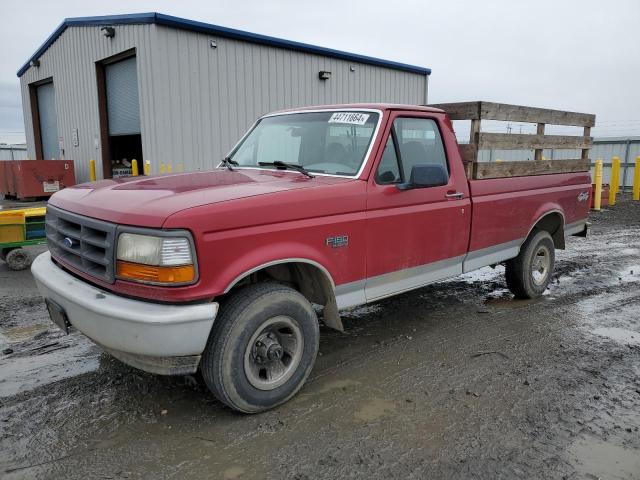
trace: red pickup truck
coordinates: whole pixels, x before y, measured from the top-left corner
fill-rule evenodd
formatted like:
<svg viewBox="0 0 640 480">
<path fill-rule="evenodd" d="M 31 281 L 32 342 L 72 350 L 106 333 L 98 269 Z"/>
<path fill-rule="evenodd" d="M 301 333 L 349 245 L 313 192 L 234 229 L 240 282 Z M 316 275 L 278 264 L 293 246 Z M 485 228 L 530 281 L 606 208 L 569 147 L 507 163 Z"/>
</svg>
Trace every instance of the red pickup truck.
<svg viewBox="0 0 640 480">
<path fill-rule="evenodd" d="M 506 283 L 517 297 L 532 298 L 543 294 L 554 270 L 554 248 L 564 248 L 565 236 L 586 233 L 591 180 L 588 172 L 477 180 L 468 180 L 450 119 L 442 110 L 426 107 L 371 104 L 312 107 L 262 116 L 216 169 L 209 171 L 159 176 L 110 179 L 64 189 L 49 200 L 46 223 L 49 251 L 36 258 L 31 269 L 54 322 L 65 330 L 74 326 L 121 361 L 146 371 L 164 374 L 189 374 L 200 369 L 209 388 L 226 405 L 243 412 L 259 412 L 287 401 L 301 388 L 313 367 L 319 344 L 318 307 L 325 325 L 342 330 L 339 310 L 372 302 L 485 266 L 506 262 Z"/>
</svg>

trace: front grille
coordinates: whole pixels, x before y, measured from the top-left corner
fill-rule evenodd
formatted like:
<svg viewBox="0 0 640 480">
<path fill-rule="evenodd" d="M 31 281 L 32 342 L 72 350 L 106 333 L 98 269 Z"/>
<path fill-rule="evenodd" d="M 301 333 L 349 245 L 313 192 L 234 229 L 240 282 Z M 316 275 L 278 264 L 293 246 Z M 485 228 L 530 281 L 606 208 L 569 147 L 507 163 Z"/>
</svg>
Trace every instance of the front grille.
<svg viewBox="0 0 640 480">
<path fill-rule="evenodd" d="M 87 274 L 110 283 L 114 283 L 114 249 L 117 225 L 103 221 L 65 211 L 49 205 L 46 214 L 46 231 L 48 247 L 54 258 L 58 259 Z"/>
</svg>

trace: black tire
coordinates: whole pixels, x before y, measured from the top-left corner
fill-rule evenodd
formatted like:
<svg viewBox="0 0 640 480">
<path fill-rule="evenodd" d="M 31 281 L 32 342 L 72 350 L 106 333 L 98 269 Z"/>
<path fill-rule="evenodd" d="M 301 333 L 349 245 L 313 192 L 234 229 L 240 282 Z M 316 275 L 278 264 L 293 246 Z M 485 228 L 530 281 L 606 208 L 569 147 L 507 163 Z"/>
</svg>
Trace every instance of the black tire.
<svg viewBox="0 0 640 480">
<path fill-rule="evenodd" d="M 16 271 L 23 270 L 30 266 L 33 260 L 32 256 L 26 250 L 21 248 L 17 248 L 10 251 L 5 255 L 5 260 L 9 268 Z"/>
<path fill-rule="evenodd" d="M 0 260 L 5 261 L 6 261 L 6 257 L 9 252 L 18 248 L 19 247 L 8 247 L 6 248 L 0 249 Z"/>
<path fill-rule="evenodd" d="M 547 231 L 534 230 L 522 246 L 518 256 L 506 262 L 506 279 L 508 288 L 517 298 L 526 299 L 538 298 L 543 294 L 552 278 L 555 260 L 555 249 L 552 237 Z M 545 264 L 544 272 L 540 265 Z"/>
<path fill-rule="evenodd" d="M 232 294 L 223 304 L 215 322 L 201 361 L 200 367 L 206 384 L 218 399 L 231 408 L 244 413 L 256 413 L 270 409 L 285 402 L 297 393 L 308 377 L 314 364 L 319 346 L 319 327 L 316 315 L 310 303 L 297 291 L 281 284 L 266 282 L 245 287 Z M 287 372 L 274 381 L 269 377 L 268 365 L 276 365 Z M 290 350 L 299 352 L 291 357 L 284 347 L 293 344 L 299 346 Z M 275 351 L 273 362 L 265 352 L 265 342 L 270 342 L 268 352 Z M 279 358 L 277 345 L 282 343 Z M 271 382 L 267 387 L 258 382 Z M 281 324 L 277 322 L 284 322 L 281 330 L 276 330 Z M 273 326 L 275 330 L 263 335 Z M 287 357 L 290 363 L 286 367 Z M 298 339 L 296 343 L 290 339 Z"/>
</svg>

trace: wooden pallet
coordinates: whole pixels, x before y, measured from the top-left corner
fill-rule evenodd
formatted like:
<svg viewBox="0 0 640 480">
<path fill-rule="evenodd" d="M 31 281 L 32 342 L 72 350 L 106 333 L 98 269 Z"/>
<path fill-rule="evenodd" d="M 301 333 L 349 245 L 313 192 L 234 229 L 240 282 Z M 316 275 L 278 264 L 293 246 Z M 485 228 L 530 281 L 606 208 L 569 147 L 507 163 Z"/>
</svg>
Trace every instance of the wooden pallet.
<svg viewBox="0 0 640 480">
<path fill-rule="evenodd" d="M 595 115 L 581 113 L 480 101 L 470 102 L 435 104 L 429 106 L 443 109 L 452 120 L 471 120 L 470 140 L 468 144 L 460 144 L 460 152 L 465 163 L 469 178 L 480 179 L 590 171 L 589 150 L 594 142 L 589 132 L 595 124 Z M 535 134 L 490 133 L 481 131 L 481 120 L 537 123 L 537 130 Z M 534 150 L 534 161 L 524 161 L 478 162 L 478 152 L 483 149 L 520 150 Z M 561 149 L 581 149 L 580 159 L 542 160 L 543 150 L 552 148 Z M 583 136 L 555 135 L 545 135 L 545 125 L 583 126 Z"/>
</svg>

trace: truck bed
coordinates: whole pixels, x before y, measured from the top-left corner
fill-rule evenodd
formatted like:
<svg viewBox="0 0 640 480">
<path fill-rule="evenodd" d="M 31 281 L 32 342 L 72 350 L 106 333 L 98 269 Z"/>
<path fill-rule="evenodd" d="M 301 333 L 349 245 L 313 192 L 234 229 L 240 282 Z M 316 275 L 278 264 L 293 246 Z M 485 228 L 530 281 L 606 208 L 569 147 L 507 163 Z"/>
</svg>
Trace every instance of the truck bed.
<svg viewBox="0 0 640 480">
<path fill-rule="evenodd" d="M 564 226 L 565 236 L 574 233 L 584 227 L 588 215 L 591 181 L 589 172 L 479 180 L 469 180 L 472 207 L 471 232 L 469 242 L 469 253 L 464 265 L 464 272 L 469 271 L 489 263 L 496 263 L 516 256 L 521 245 L 538 219 L 550 212 L 555 212 L 560 222 L 558 226 Z M 583 201 L 576 200 L 584 197 Z"/>
</svg>

